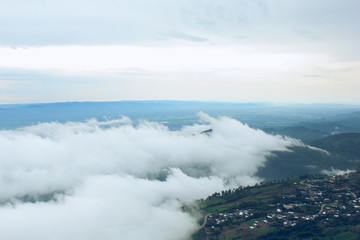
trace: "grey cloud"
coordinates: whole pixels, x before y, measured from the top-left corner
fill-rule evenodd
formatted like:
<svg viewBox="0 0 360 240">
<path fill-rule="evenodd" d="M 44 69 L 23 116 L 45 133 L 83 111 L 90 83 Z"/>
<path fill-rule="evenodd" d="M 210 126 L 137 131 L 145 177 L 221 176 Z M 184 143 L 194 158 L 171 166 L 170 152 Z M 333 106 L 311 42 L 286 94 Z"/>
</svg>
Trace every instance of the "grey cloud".
<svg viewBox="0 0 360 240">
<path fill-rule="evenodd" d="M 305 74 L 307 75 L 303 75 L 303 77 L 308 78 L 316 78 L 323 77 L 321 75 L 313 74 Z"/>
<path fill-rule="evenodd" d="M 226 43 L 236 44 L 239 40 L 243 44 L 278 45 L 291 47 L 298 51 L 319 51 L 331 53 L 349 59 L 358 59 L 358 51 L 354 51 L 356 45 L 359 40 L 359 29 L 356 24 L 359 20 L 359 1 L 355 0 L 338 1 L 334 0 L 304 1 L 268 0 L 260 1 L 238 0 L 220 1 L 198 1 L 186 0 L 164 1 L 159 0 L 149 1 L 142 0 L 126 1 L 107 0 L 103 1 L 62 1 L 57 0 L 43 2 L 37 1 L 2 1 L 3 6 L 0 10 L 0 30 L 2 34 L 0 45 L 5 46 L 80 45 L 105 45 L 109 44 L 158 45 L 167 40 L 169 36 L 164 38 L 163 32 L 179 32 L 178 38 L 202 42 L 207 39 L 212 43 Z M 247 41 L 236 39 L 238 35 L 248 35 Z M 308 39 L 317 40 L 304 42 L 304 37 Z"/>
<path fill-rule="evenodd" d="M 312 31 L 304 29 L 293 29 L 293 31 L 297 33 L 307 39 L 315 41 L 318 40 L 322 39 L 321 38 L 318 34 Z"/>
<path fill-rule="evenodd" d="M 48 1 L 44 4 L 38 1 L 17 2 L 13 1 L 4 1 L 4 7 L 0 9 L 0 19 L 4 24 L 0 25 L 0 30 L 4 33 L 0 41 L 0 45 L 20 46 L 25 45 L 102 44 L 141 44 L 151 42 L 161 37 L 161 32 L 171 31 L 182 32 L 190 32 L 194 35 L 213 34 L 228 34 L 241 28 L 241 24 L 256 22 L 263 17 L 266 4 L 262 1 L 241 1 L 233 0 L 221 2 L 217 1 L 203 1 L 179 0 L 168 2 L 159 0 L 151 1 L 138 0 L 132 1 L 115 1 L 111 0 L 99 1 Z"/>
<path fill-rule="evenodd" d="M 176 38 L 190 41 L 199 42 L 204 42 L 208 41 L 208 39 L 196 36 L 186 34 L 182 33 L 176 33 L 169 35 L 172 36 Z"/>
</svg>

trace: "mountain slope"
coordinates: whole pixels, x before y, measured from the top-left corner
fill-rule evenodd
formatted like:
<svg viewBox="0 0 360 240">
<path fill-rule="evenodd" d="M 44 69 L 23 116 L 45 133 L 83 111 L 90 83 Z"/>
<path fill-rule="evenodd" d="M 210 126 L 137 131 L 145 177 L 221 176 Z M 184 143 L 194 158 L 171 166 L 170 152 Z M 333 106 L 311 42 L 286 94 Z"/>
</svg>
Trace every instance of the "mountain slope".
<svg viewBox="0 0 360 240">
<path fill-rule="evenodd" d="M 282 179 L 307 173 L 315 174 L 320 173 L 324 170 L 329 170 L 333 168 L 342 170 L 353 169 L 360 167 L 360 133 L 344 133 L 342 134 L 332 135 L 312 142 L 311 145 L 320 149 L 303 146 L 292 147 L 287 151 L 277 151 L 268 156 L 266 164 L 258 169 L 257 176 L 266 180 Z"/>
<path fill-rule="evenodd" d="M 360 173 L 358 171 L 346 175 L 329 177 L 324 175 L 316 176 L 304 175 L 292 178 L 285 181 L 276 181 L 251 187 L 244 187 L 213 194 L 206 199 L 198 201 L 198 206 L 207 220 L 193 238 L 198 240 L 239 239 L 247 240 L 262 239 L 272 240 L 289 239 L 360 239 L 360 215 L 359 211 L 360 203 L 358 196 L 360 192 Z"/>
<path fill-rule="evenodd" d="M 324 149 L 332 153 L 343 156 L 349 158 L 360 159 L 360 133 L 341 133 L 343 134 L 332 135 L 319 140 L 314 141 L 311 145 Z"/>
</svg>

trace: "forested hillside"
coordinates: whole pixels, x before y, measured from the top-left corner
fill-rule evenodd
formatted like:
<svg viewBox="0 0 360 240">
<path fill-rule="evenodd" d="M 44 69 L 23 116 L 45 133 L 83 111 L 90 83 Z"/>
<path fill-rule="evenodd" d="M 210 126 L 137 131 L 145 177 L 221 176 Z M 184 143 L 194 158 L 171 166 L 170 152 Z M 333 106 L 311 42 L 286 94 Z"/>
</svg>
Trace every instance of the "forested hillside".
<svg viewBox="0 0 360 240">
<path fill-rule="evenodd" d="M 278 180 L 251 187 L 243 187 L 214 194 L 206 199 L 197 201 L 206 220 L 206 224 L 194 235 L 192 239 L 245 239 L 345 239 L 360 239 L 360 173 L 357 171 L 343 176 L 309 175 L 304 175 L 285 180 Z"/>
</svg>

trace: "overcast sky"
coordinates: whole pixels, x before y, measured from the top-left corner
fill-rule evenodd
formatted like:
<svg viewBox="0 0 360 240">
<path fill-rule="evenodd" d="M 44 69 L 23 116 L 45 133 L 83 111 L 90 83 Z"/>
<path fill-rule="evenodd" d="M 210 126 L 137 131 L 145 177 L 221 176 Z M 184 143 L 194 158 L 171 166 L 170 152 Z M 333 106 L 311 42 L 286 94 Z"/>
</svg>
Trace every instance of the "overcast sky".
<svg viewBox="0 0 360 240">
<path fill-rule="evenodd" d="M 246 101 L 359 103 L 360 49 L 357 45 L 360 41 L 360 1 L 356 0 L 225 0 L 221 1 L 213 0 L 86 0 L 2 0 L 0 4 L 0 103 L 75 101 L 88 100 L 161 99 Z"/>
</svg>

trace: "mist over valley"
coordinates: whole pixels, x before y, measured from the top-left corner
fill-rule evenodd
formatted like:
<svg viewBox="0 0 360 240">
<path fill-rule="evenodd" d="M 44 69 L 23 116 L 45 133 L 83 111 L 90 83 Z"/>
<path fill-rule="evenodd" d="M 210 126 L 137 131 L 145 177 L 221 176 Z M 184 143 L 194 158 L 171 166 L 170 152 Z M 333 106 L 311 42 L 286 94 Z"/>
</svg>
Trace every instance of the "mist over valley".
<svg viewBox="0 0 360 240">
<path fill-rule="evenodd" d="M 321 173 L 326 171 L 354 169 L 360 165 L 358 152 L 345 150 L 338 145 L 352 143 L 351 149 L 359 149 L 359 133 L 338 134 L 327 132 L 311 144 L 304 139 L 286 136 L 274 132 L 268 133 L 256 127 L 280 129 L 301 124 L 311 126 L 324 122 L 340 123 L 339 114 L 351 114 L 351 124 L 342 124 L 343 128 L 335 128 L 339 131 L 350 128 L 358 116 L 358 106 L 331 106 L 255 104 L 165 101 L 129 102 L 91 103 L 56 103 L 52 104 L 4 105 L 0 106 L 2 120 L 0 135 L 0 171 L 1 179 L 0 212 L 3 229 L 0 233 L 0 237 L 6 239 L 22 239 L 26 237 L 41 239 L 118 239 L 120 235 L 122 239 L 188 239 L 198 229 L 200 213 L 183 212 L 182 206 L 220 191 L 294 176 L 306 173 Z M 319 113 L 319 108 L 328 110 Z M 198 112 L 202 108 L 207 112 Z M 243 122 L 237 119 L 249 119 Z"/>
</svg>

